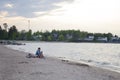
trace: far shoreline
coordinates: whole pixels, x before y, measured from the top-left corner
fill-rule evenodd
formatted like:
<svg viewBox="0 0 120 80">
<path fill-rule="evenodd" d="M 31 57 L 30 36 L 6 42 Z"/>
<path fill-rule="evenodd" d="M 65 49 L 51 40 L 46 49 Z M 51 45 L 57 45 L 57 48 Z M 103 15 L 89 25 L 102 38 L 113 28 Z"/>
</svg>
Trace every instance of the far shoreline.
<svg viewBox="0 0 120 80">
<path fill-rule="evenodd" d="M 98 44 L 96 43 L 103 44 L 120 44 L 120 42 L 95 42 L 91 41 L 93 42 L 81 41 L 75 41 L 77 42 L 73 41 L 36 41 L 32 40 L 34 41 L 24 40 L 0 40 L 0 45 L 3 41 L 3 44 L 5 41 L 5 43 L 8 41 L 14 42 L 12 41 L 16 42 L 15 46 L 16 45 L 25 45 L 25 43 L 36 42 L 43 42 L 56 43 L 91 43 Z M 18 42 L 19 43 L 17 43 L 17 42 Z M 11 42 L 11 44 L 12 44 L 12 43 Z M 6 44 L 6 45 L 7 45 L 8 44 Z"/>
</svg>

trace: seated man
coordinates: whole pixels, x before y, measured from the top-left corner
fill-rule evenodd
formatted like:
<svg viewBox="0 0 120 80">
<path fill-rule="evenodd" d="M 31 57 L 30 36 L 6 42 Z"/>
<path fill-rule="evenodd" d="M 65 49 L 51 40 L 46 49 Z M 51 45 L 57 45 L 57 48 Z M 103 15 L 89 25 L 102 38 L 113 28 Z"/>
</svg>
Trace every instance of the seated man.
<svg viewBox="0 0 120 80">
<path fill-rule="evenodd" d="M 36 52 L 36 56 L 39 58 L 44 58 L 43 53 L 41 50 L 41 48 L 38 48 Z"/>
</svg>

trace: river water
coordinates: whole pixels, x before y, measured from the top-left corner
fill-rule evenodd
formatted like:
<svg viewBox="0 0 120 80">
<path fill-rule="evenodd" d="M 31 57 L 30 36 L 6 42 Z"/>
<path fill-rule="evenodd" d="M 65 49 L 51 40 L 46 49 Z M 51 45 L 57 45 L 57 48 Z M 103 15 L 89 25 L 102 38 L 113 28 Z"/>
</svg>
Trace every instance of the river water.
<svg viewBox="0 0 120 80">
<path fill-rule="evenodd" d="M 120 72 L 120 44 L 104 43 L 70 43 L 54 42 L 26 42 L 25 44 L 27 45 L 7 45 L 7 47 L 17 50 L 23 51 L 26 52 L 35 54 L 36 51 L 38 47 L 41 47 L 41 49 L 44 53 L 45 56 L 55 57 L 65 59 L 74 61 L 79 62 L 83 62 L 87 63 L 91 65 L 93 65 L 104 68 Z"/>
</svg>

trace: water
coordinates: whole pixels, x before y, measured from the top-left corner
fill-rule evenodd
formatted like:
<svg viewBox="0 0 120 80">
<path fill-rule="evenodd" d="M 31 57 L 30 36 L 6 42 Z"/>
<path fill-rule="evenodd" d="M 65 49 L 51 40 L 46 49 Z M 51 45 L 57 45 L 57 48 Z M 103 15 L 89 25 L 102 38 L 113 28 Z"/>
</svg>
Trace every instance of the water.
<svg viewBox="0 0 120 80">
<path fill-rule="evenodd" d="M 100 43 L 66 43 L 50 42 L 28 42 L 30 43 L 26 43 L 26 45 L 10 45 L 6 46 L 9 47 L 13 49 L 22 51 L 35 54 L 36 51 L 38 47 L 41 47 L 42 51 L 43 51 L 45 56 L 55 57 L 60 58 L 66 59 L 78 62 L 82 61 L 83 62 L 93 65 L 113 70 L 120 72 L 120 44 L 116 44 Z"/>
</svg>

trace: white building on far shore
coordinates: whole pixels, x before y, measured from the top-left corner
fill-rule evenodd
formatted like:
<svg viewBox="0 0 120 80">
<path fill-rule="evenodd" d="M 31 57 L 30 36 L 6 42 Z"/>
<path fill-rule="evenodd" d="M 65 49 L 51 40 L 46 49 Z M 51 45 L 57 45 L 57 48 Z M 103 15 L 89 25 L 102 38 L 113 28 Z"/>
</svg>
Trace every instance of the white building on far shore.
<svg viewBox="0 0 120 80">
<path fill-rule="evenodd" d="M 94 36 L 89 36 L 83 39 L 86 41 L 93 41 L 94 40 Z"/>
<path fill-rule="evenodd" d="M 108 38 L 106 37 L 98 37 L 97 41 L 101 41 L 106 42 L 108 41 Z"/>
</svg>

